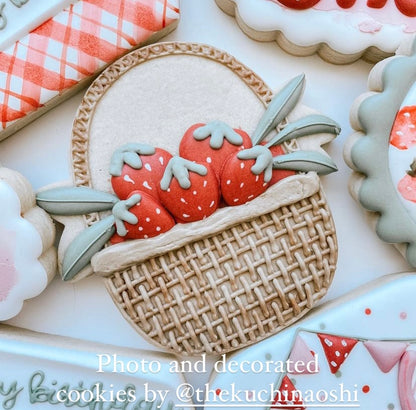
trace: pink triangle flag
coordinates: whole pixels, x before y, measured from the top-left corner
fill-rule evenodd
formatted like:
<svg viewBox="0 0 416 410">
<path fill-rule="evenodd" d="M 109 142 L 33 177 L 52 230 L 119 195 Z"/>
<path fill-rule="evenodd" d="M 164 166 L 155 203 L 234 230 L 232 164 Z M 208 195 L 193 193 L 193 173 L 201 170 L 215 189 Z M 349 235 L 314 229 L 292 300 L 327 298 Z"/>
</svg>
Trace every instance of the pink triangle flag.
<svg viewBox="0 0 416 410">
<path fill-rule="evenodd" d="M 364 344 L 370 354 L 371 355 L 382 372 L 387 373 L 396 365 L 404 353 L 409 343 L 397 341 L 365 341 Z"/>
<path fill-rule="evenodd" d="M 319 372 L 319 369 L 316 355 L 313 353 L 304 340 L 301 336 L 297 335 L 291 351 L 290 355 L 288 359 L 288 373 L 293 374 L 314 374 Z"/>
</svg>

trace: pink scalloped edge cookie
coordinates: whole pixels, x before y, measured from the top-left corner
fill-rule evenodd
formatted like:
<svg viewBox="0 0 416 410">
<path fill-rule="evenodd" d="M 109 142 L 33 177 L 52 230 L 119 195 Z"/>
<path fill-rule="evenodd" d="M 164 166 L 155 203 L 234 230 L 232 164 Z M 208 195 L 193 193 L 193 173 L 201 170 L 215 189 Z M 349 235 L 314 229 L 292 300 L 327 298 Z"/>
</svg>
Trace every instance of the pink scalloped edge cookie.
<svg viewBox="0 0 416 410">
<path fill-rule="evenodd" d="M 416 7 L 413 1 L 403 0 L 269 0 L 216 0 L 219 7 L 229 14 L 234 16 L 242 30 L 249 36 L 260 41 L 275 41 L 286 51 L 292 54 L 302 56 L 318 53 L 323 59 L 336 64 L 346 64 L 362 58 L 370 62 L 376 62 L 393 54 L 403 41 L 416 31 Z"/>
<path fill-rule="evenodd" d="M 54 225 L 48 214 L 35 204 L 35 195 L 28 181 L 21 175 L 15 171 L 0 166 L 0 201 L 1 205 L 0 220 L 0 320 L 9 319 L 19 313 L 25 300 L 32 298 L 40 294 L 46 287 L 56 272 L 56 251 L 53 246 L 55 235 Z"/>
</svg>

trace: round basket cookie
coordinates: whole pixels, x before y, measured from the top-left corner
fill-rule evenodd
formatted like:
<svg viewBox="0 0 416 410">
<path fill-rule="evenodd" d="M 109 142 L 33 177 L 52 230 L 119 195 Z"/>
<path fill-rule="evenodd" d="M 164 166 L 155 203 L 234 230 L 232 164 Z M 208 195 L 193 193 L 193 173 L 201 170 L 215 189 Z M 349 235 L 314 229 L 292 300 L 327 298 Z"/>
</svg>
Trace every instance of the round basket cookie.
<svg viewBox="0 0 416 410">
<path fill-rule="evenodd" d="M 383 241 L 394 244 L 406 258 L 411 266 L 416 267 L 416 203 L 415 189 L 416 179 L 414 174 L 416 153 L 415 120 L 416 94 L 415 43 L 409 43 L 401 48 L 396 56 L 386 60 L 375 66 L 370 75 L 369 84 L 370 91 L 357 99 L 353 106 L 351 113 L 352 126 L 357 131 L 349 139 L 345 147 L 345 159 L 350 167 L 355 170 L 350 183 L 350 190 L 355 199 L 369 212 L 369 218 L 378 235 Z"/>
<path fill-rule="evenodd" d="M 337 255 L 335 227 L 317 176 L 337 170 L 332 161 L 321 147 L 340 132 L 334 121 L 298 103 L 304 88 L 304 76 L 300 75 L 287 83 L 275 96 L 257 75 L 226 53 L 205 45 L 185 43 L 162 43 L 132 52 L 105 71 L 87 91 L 74 122 L 72 146 L 72 158 L 75 187 L 62 187 L 38 194 L 38 203 L 66 225 L 59 249 L 63 277 L 67 280 L 81 278 L 93 272 L 105 276 L 106 286 L 118 308 L 135 329 L 160 347 L 179 353 L 222 353 L 248 345 L 279 331 L 302 316 L 326 293 L 334 274 Z"/>
<path fill-rule="evenodd" d="M 56 251 L 54 247 L 55 230 L 53 222 L 47 213 L 36 205 L 35 195 L 29 182 L 16 171 L 0 166 L 0 202 L 2 206 L 0 216 L 0 320 L 7 320 L 18 314 L 22 308 L 24 301 L 40 294 L 46 287 L 55 274 L 56 270 Z"/>
<path fill-rule="evenodd" d="M 376 62 L 393 54 L 403 41 L 410 37 L 416 30 L 416 3 L 411 0 L 215 0 L 219 7 L 229 14 L 235 17 L 242 30 L 251 38 L 261 41 L 276 41 L 282 49 L 292 54 L 302 56 L 318 53 L 323 59 L 336 64 L 346 64 L 362 58 L 370 62 Z"/>
</svg>

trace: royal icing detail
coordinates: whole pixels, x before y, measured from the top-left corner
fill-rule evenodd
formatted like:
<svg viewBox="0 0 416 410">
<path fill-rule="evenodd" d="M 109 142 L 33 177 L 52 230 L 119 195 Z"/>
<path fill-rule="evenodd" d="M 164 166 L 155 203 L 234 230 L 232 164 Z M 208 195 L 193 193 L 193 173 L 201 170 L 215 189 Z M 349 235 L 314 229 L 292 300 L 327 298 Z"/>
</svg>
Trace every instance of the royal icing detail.
<svg viewBox="0 0 416 410">
<path fill-rule="evenodd" d="M 412 266 L 416 266 L 416 226 L 415 183 L 414 172 L 416 168 L 416 147 L 414 113 L 416 102 L 416 89 L 415 52 L 413 43 L 410 56 L 398 55 L 383 66 L 382 71 L 374 70 L 371 75 L 382 78 L 381 87 L 358 104 L 352 112 L 357 133 L 351 137 L 351 143 L 346 144 L 346 157 L 355 170 L 363 174 L 354 173 L 353 179 L 365 176 L 353 188 L 361 205 L 371 212 L 376 212 L 373 216 L 379 220 L 376 231 L 379 237 L 386 242 L 396 244 Z"/>
<path fill-rule="evenodd" d="M 0 408 L 10 410 L 22 410 L 39 407 L 44 410 L 64 409 L 115 410 L 137 410 L 141 409 L 156 410 L 185 410 L 191 403 L 190 398 L 178 397 L 174 391 L 185 381 L 174 357 L 153 352 L 140 351 L 107 345 L 95 344 L 78 340 L 36 333 L 3 325 L 0 334 L 0 360 L 2 367 L 0 374 Z"/>
<path fill-rule="evenodd" d="M 39 206 L 56 215 L 82 215 L 84 210 L 98 211 L 111 210 L 112 215 L 81 232 L 69 247 L 63 262 L 63 279 L 70 279 L 88 264 L 93 255 L 103 247 L 108 237 L 117 231 L 110 241 L 116 244 L 127 239 L 148 239 L 168 231 L 176 224 L 201 221 L 209 217 L 219 208 L 221 199 L 229 206 L 243 205 L 264 193 L 270 184 L 292 175 L 290 171 L 313 172 L 325 174 L 338 170 L 329 156 L 315 151 L 299 151 L 285 154 L 272 148 L 288 140 L 321 133 L 339 134 L 340 129 L 337 123 L 323 115 L 310 115 L 290 124 L 287 130 L 282 129 L 268 141 L 264 141 L 296 106 L 303 92 L 305 76 L 301 75 L 293 79 L 272 99 L 251 138 L 244 131 L 233 128 L 221 121 L 213 121 L 207 124 L 193 124 L 185 133 L 181 141 L 179 150 L 182 156 L 172 156 L 168 151 L 145 144 L 131 142 L 120 147 L 112 155 L 109 169 L 112 187 L 120 200 L 109 194 L 97 192 L 86 187 L 54 189 L 40 193 L 37 198 Z"/>
<path fill-rule="evenodd" d="M 45 270 L 38 260 L 42 252 L 42 241 L 40 235 L 33 226 L 20 215 L 21 210 L 19 198 L 13 189 L 0 179 L 0 202 L 2 206 L 2 212 L 0 212 L 0 320 L 6 320 L 18 314 L 22 307 L 24 300 L 37 296 L 44 290 L 48 282 Z"/>
<path fill-rule="evenodd" d="M 318 405 L 334 408 L 344 405 L 366 408 L 412 410 L 415 405 L 414 379 L 416 375 L 416 342 L 410 321 L 416 317 L 416 308 L 413 302 L 416 289 L 416 279 L 413 274 L 406 274 L 399 278 L 389 280 L 358 297 L 352 297 L 343 303 L 334 303 L 317 311 L 291 328 L 253 346 L 227 357 L 223 372 L 214 373 L 211 379 L 211 387 L 215 389 L 240 391 L 243 399 L 239 404 L 246 406 L 250 404 L 254 407 L 263 404 L 265 408 L 292 408 L 295 403 L 298 409 L 312 410 Z M 236 370 L 231 367 L 231 363 L 244 363 L 244 367 Z M 401 318 L 403 311 L 407 314 L 405 320 Z M 264 371 L 256 372 L 262 365 Z M 225 409 L 228 402 L 222 401 Z"/>
<path fill-rule="evenodd" d="M 416 32 L 415 3 L 410 0 L 390 0 L 384 1 L 378 0 L 286 0 L 217 0 L 218 4 L 228 11 L 234 6 L 243 24 L 251 29 L 249 34 L 260 39 L 279 40 L 277 32 L 282 32 L 289 42 L 301 47 L 310 49 L 312 45 L 318 47 L 322 42 L 338 53 L 345 55 L 352 55 L 366 51 L 370 47 L 375 47 L 386 54 L 393 54 L 405 38 L 410 37 L 412 33 Z M 335 58 L 336 63 L 343 62 L 339 58 Z M 380 56 L 374 56 L 375 59 L 380 60 Z"/>
<path fill-rule="evenodd" d="M 122 2 L 101 0 L 79 0 L 54 17 L 48 20 L 17 42 L 0 52 L 0 131 L 5 129 L 15 122 L 41 107 L 52 99 L 98 71 L 119 56 L 148 39 L 150 35 L 162 29 L 179 18 L 178 0 L 123 0 Z"/>
</svg>

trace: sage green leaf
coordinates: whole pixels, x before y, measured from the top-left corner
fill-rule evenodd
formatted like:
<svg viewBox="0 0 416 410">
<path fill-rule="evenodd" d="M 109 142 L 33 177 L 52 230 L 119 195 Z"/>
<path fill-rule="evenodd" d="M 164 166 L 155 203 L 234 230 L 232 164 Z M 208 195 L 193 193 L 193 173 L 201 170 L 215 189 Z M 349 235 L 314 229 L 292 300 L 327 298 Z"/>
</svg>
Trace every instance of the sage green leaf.
<svg viewBox="0 0 416 410">
<path fill-rule="evenodd" d="M 281 169 L 298 171 L 303 172 L 314 171 L 321 175 L 325 175 L 334 172 L 338 170 L 336 165 L 331 158 L 316 151 L 296 151 L 294 152 L 277 156 L 273 158 L 273 169 Z"/>
<path fill-rule="evenodd" d="M 99 191 L 86 187 L 61 187 L 44 191 L 37 194 L 36 198 L 38 206 L 42 208 L 51 214 L 56 215 L 72 216 L 73 215 L 82 215 L 95 212 L 111 210 L 113 207 L 119 200 L 115 195 Z"/>
<path fill-rule="evenodd" d="M 277 94 L 273 97 L 266 110 L 259 122 L 251 138 L 254 146 L 258 144 L 294 109 L 301 96 L 304 88 L 305 79 L 305 75 L 301 74 L 293 79 Z"/>
<path fill-rule="evenodd" d="M 114 218 L 112 215 L 92 225 L 81 232 L 77 235 L 66 250 L 63 261 L 62 274 L 62 279 L 65 281 L 70 280 L 76 276 L 80 271 L 90 263 L 92 257 L 104 247 L 104 246 L 115 233 Z"/>
<path fill-rule="evenodd" d="M 324 133 L 328 133 L 336 135 L 340 133 L 341 129 L 338 123 L 323 115 L 312 114 L 289 124 L 266 144 L 267 147 L 271 147 L 282 143 L 289 140 L 310 135 Z"/>
</svg>

